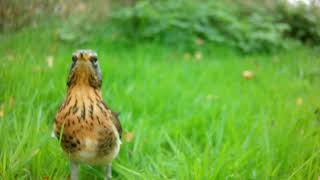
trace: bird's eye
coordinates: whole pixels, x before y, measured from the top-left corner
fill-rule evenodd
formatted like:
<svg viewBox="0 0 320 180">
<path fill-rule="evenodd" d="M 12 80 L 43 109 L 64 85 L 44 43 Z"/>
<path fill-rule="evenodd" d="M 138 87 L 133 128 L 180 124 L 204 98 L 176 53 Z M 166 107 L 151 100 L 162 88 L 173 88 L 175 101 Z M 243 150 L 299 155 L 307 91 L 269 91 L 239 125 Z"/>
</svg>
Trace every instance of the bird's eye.
<svg viewBox="0 0 320 180">
<path fill-rule="evenodd" d="M 75 56 L 72 56 L 72 60 L 74 63 L 77 59 L 77 56 L 73 55 Z"/>
<path fill-rule="evenodd" d="M 98 58 L 97 60 L 97 57 L 94 56 L 90 58 L 90 61 L 93 62 L 97 62 Z"/>
</svg>

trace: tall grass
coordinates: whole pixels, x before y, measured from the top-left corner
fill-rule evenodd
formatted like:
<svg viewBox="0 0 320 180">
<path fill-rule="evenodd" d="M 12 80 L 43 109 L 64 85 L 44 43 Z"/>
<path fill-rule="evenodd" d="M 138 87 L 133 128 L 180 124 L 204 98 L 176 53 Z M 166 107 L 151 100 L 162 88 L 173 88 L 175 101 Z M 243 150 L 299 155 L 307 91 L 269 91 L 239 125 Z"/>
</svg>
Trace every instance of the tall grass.
<svg viewBox="0 0 320 180">
<path fill-rule="evenodd" d="M 77 48 L 91 48 L 98 52 L 103 74 L 103 95 L 107 103 L 116 111 L 122 112 L 120 118 L 124 128 L 125 136 L 128 132 L 133 134 L 133 139 L 124 138 L 120 153 L 114 164 L 114 179 L 278 179 L 317 179 L 320 171 L 320 122 L 314 111 L 319 105 L 320 78 L 318 72 L 320 63 L 317 52 L 301 47 L 273 55 L 262 55 L 242 56 L 227 48 L 212 45 L 199 47 L 202 57 L 187 56 L 186 52 L 180 51 L 155 43 L 142 43 L 136 46 L 124 45 L 106 39 L 98 32 L 90 35 L 90 40 L 82 44 L 65 43 L 56 38 L 57 26 L 46 26 L 39 29 L 26 29 L 21 32 L 1 37 L 0 51 L 2 55 L 0 59 L 0 116 L 0 179 L 66 179 L 69 175 L 69 164 L 57 141 L 50 136 L 52 130 L 53 118 L 65 94 L 67 74 L 71 60 L 71 53 Z M 103 179 L 103 174 L 99 168 L 83 165 L 80 173 L 81 179 Z M 242 72 L 247 69 L 253 71 L 255 75 L 251 80 L 243 79 Z M 46 63 L 49 56 L 53 57 L 53 65 Z"/>
</svg>

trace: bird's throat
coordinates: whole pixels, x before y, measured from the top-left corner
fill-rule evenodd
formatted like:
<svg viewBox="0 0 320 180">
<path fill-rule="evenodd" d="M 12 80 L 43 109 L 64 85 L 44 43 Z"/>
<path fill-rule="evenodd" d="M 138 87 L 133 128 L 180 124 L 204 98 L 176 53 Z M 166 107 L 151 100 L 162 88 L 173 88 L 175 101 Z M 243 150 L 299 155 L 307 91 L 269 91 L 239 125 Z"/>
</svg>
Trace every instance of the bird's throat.
<svg viewBox="0 0 320 180">
<path fill-rule="evenodd" d="M 101 85 L 101 82 L 98 77 L 96 72 L 91 68 L 86 65 L 82 64 L 80 64 L 73 69 L 69 76 L 67 85 L 68 85 L 69 88 L 77 86 L 80 87 L 90 87 L 96 89 L 100 89 Z"/>
<path fill-rule="evenodd" d="M 90 100 L 90 99 L 93 100 L 93 99 L 98 100 L 102 100 L 102 96 L 101 91 L 100 89 L 96 89 L 90 86 L 86 85 L 79 85 L 81 84 L 74 86 L 68 88 L 67 93 L 67 97 L 75 98 L 81 100 L 87 99 Z"/>
</svg>

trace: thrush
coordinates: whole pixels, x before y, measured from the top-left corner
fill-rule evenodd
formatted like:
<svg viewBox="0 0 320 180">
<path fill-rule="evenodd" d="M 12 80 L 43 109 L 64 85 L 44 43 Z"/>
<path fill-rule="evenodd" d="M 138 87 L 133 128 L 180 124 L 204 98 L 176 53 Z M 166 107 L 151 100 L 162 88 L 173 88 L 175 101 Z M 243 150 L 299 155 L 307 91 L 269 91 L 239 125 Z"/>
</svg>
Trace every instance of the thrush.
<svg viewBox="0 0 320 180">
<path fill-rule="evenodd" d="M 74 180 L 78 179 L 78 163 L 86 163 L 90 165 L 97 165 L 104 166 L 106 171 L 106 179 L 111 179 L 111 164 L 118 154 L 120 149 L 122 128 L 117 114 L 110 109 L 103 100 L 101 92 L 101 86 L 102 82 L 101 73 L 98 62 L 97 54 L 91 50 L 77 50 L 72 57 L 72 62 L 67 83 L 67 94 L 64 101 L 55 117 L 54 128 L 55 136 L 59 139 L 62 148 L 69 158 L 71 167 L 71 179 Z"/>
</svg>

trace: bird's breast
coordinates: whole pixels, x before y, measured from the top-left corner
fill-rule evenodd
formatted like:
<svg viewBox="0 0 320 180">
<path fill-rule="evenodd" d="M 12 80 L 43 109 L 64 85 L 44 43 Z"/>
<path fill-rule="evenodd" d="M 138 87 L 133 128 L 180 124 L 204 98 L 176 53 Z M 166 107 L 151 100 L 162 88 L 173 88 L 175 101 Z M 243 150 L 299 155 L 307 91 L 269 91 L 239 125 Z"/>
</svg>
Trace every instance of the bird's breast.
<svg viewBox="0 0 320 180">
<path fill-rule="evenodd" d="M 107 163 L 116 157 L 119 151 L 121 142 L 120 140 L 120 136 L 115 126 L 112 121 L 113 115 L 111 111 L 105 107 L 101 99 L 96 96 L 86 96 L 88 97 L 66 98 L 66 100 L 56 117 L 54 126 L 56 138 L 61 139 L 61 145 L 66 153 L 68 153 L 73 160 L 92 164 L 96 164 Z"/>
</svg>

